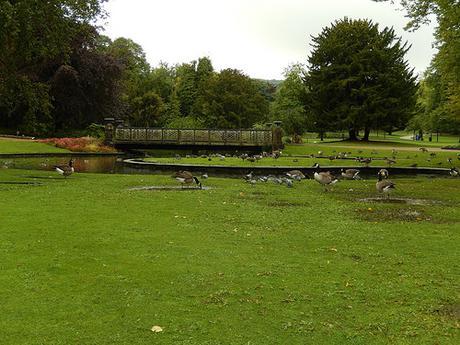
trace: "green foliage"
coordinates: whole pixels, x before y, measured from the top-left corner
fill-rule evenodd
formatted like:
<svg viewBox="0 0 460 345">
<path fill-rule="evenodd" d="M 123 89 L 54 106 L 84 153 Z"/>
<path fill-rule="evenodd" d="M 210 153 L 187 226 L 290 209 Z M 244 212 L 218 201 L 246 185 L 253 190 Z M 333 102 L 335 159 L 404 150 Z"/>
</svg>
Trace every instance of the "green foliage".
<svg viewBox="0 0 460 345">
<path fill-rule="evenodd" d="M 176 128 L 174 129 L 187 128 L 194 129 L 205 128 L 205 126 L 203 122 L 199 119 L 191 116 L 187 116 L 183 117 L 181 116 L 179 117 L 171 118 L 166 124 L 167 129 L 168 128 Z"/>
<path fill-rule="evenodd" d="M 130 119 L 130 124 L 134 126 L 143 127 L 153 127 L 157 126 L 161 116 L 164 111 L 164 104 L 160 96 L 153 92 L 148 92 L 143 95 L 135 98 L 134 98 L 132 102 L 132 111 Z"/>
<path fill-rule="evenodd" d="M 86 135 L 90 137 L 101 139 L 104 139 L 105 137 L 105 126 L 100 124 L 92 123 L 86 129 Z"/>
<path fill-rule="evenodd" d="M 307 113 L 306 108 L 307 90 L 305 86 L 304 79 L 306 72 L 304 66 L 297 64 L 287 68 L 284 74 L 285 80 L 279 85 L 275 95 L 274 101 L 270 105 L 270 117 L 272 121 L 281 120 L 283 129 L 285 130 L 287 134 L 296 136 L 301 135 L 309 127 L 311 127 L 311 116 Z"/>
<path fill-rule="evenodd" d="M 404 127 L 414 108 L 416 87 L 415 79 L 404 58 L 408 48 L 395 34 L 394 30 L 390 28 L 379 30 L 378 25 L 366 20 L 350 20 L 346 18 L 333 23 L 330 27 L 325 27 L 320 34 L 313 38 L 313 51 L 309 59 L 309 73 L 305 79 L 310 92 L 306 104 L 315 116 L 316 129 L 321 132 L 334 128 L 349 129 L 351 139 L 355 139 L 357 130 L 363 127 L 366 131 L 365 140 L 371 128 L 381 128 Z"/>
<path fill-rule="evenodd" d="M 0 1 L 0 125 L 11 128 L 16 128 L 28 134 L 43 134 L 54 130 L 67 121 L 86 125 L 96 118 L 100 118 L 102 112 L 108 109 L 104 107 L 113 99 L 110 94 L 113 88 L 108 86 L 113 80 L 113 73 L 109 73 L 107 58 L 96 54 L 91 55 L 89 51 L 96 49 L 96 42 L 97 35 L 90 23 L 103 15 L 102 5 L 106 0 L 71 0 L 29 1 Z M 65 85 L 69 82 L 69 90 L 63 90 L 57 87 L 61 82 Z M 81 118 L 82 114 L 87 114 L 92 118 L 88 121 Z M 84 108 L 91 107 L 90 115 Z M 75 97 L 67 97 L 75 91 Z"/>
<path fill-rule="evenodd" d="M 406 28 L 412 30 L 416 30 L 422 25 L 428 22 L 433 18 L 437 21 L 437 25 L 435 35 L 438 52 L 434 58 L 430 67 L 425 76 L 436 79 L 436 83 L 428 82 L 428 87 L 433 89 L 429 92 L 439 94 L 440 100 L 436 107 L 429 107 L 421 111 L 429 118 L 422 121 L 432 126 L 432 122 L 430 118 L 439 119 L 446 124 L 446 128 L 450 127 L 449 131 L 454 132 L 460 132 L 460 64 L 458 63 L 460 54 L 460 7 L 458 1 L 446 0 L 400 0 L 401 4 L 406 8 L 410 20 Z M 434 126 L 445 126 L 438 123 Z M 421 96 L 426 98 L 426 93 Z M 422 99 L 419 103 L 424 103 Z"/>
<path fill-rule="evenodd" d="M 250 128 L 254 123 L 264 121 L 268 114 L 268 101 L 260 94 L 254 81 L 237 70 L 230 69 L 226 69 L 209 79 L 206 85 L 205 95 L 203 101 L 203 109 L 204 121 L 208 127 L 227 128 Z"/>
</svg>

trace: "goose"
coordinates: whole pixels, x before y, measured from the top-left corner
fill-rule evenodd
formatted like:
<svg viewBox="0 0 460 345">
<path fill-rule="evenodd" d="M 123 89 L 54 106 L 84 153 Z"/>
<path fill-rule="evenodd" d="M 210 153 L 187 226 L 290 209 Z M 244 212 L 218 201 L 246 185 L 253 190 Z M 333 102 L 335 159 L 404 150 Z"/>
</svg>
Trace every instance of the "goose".
<svg viewBox="0 0 460 345">
<path fill-rule="evenodd" d="M 378 176 L 382 176 L 383 179 L 388 179 L 389 175 L 389 173 L 387 169 L 380 169 L 378 173 Z"/>
<path fill-rule="evenodd" d="M 365 166 L 370 166 L 368 165 L 372 162 L 372 158 L 365 158 L 361 157 L 357 159 L 359 162 L 365 164 Z"/>
<path fill-rule="evenodd" d="M 338 181 L 329 171 L 325 172 L 319 172 L 320 165 L 317 163 L 312 167 L 316 168 L 317 172 L 316 170 L 314 174 L 314 179 L 319 183 L 325 187 L 325 191 L 328 191 L 327 186 L 336 184 Z"/>
<path fill-rule="evenodd" d="M 306 178 L 304 174 L 299 170 L 293 170 L 286 172 L 286 174 L 289 178 L 300 181 L 301 179 L 305 179 Z"/>
<path fill-rule="evenodd" d="M 458 168 L 454 167 L 450 169 L 449 174 L 454 177 L 456 177 L 460 175 L 460 172 Z"/>
<path fill-rule="evenodd" d="M 424 147 L 420 147 L 419 150 L 425 153 L 428 152 L 428 151 L 429 150 Z"/>
<path fill-rule="evenodd" d="M 359 175 L 360 171 L 357 169 L 341 169 L 341 176 L 345 178 L 346 179 L 348 179 L 353 180 L 351 179 L 357 180 L 361 179 Z"/>
<path fill-rule="evenodd" d="M 385 175 L 380 172 L 382 171 L 379 171 L 378 176 L 378 180 L 376 183 L 376 188 L 379 193 L 383 193 L 385 195 L 389 198 L 390 192 L 395 189 L 395 184 L 391 181 L 387 179 L 386 179 Z"/>
<path fill-rule="evenodd" d="M 197 186 L 199 186 L 200 189 L 202 189 L 202 185 L 198 178 L 194 176 L 193 175 L 191 172 L 187 171 L 178 171 L 180 172 L 176 172 L 172 177 L 176 179 L 177 181 L 181 183 L 181 188 L 183 188 L 184 184 L 190 184 L 194 182 L 195 182 Z"/>
<path fill-rule="evenodd" d="M 244 179 L 247 180 L 251 180 L 253 177 L 253 171 L 250 172 L 244 176 Z"/>
<path fill-rule="evenodd" d="M 66 178 L 72 174 L 73 173 L 74 173 L 73 161 L 74 160 L 70 159 L 68 164 L 54 166 L 56 172 L 57 172 L 61 175 L 62 175 Z"/>
<path fill-rule="evenodd" d="M 208 173 L 204 173 L 204 175 L 203 173 L 201 177 L 204 179 L 208 179 L 209 175 L 208 177 Z"/>
<path fill-rule="evenodd" d="M 392 164 L 396 164 L 396 160 L 388 158 L 385 159 L 388 165 L 391 166 Z"/>
</svg>

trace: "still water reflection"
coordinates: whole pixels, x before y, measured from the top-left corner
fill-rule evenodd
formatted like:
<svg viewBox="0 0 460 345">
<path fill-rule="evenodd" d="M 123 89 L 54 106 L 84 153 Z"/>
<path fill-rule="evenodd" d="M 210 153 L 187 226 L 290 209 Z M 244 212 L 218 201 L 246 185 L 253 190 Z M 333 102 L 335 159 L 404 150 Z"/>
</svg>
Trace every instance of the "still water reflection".
<svg viewBox="0 0 460 345">
<path fill-rule="evenodd" d="M 78 172 L 105 173 L 125 173 L 122 161 L 123 157 L 111 156 L 86 156 L 84 157 L 73 157 L 75 170 Z M 68 164 L 69 158 L 65 157 L 35 157 L 33 158 L 17 158 L 5 159 L 0 158 L 0 168 L 8 168 L 34 170 L 44 170 L 53 171 L 55 165 Z"/>
</svg>

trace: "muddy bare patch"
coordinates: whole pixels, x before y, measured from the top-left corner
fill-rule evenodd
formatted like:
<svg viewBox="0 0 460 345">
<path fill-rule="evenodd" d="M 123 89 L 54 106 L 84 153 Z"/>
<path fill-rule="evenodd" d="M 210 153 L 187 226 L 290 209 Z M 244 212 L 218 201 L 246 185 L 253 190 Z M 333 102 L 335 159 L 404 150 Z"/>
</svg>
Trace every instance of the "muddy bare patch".
<svg viewBox="0 0 460 345">
<path fill-rule="evenodd" d="M 450 318 L 455 320 L 460 321 L 460 303 L 454 303 L 456 304 L 443 305 L 439 308 L 435 310 L 434 309 L 434 313 L 438 314 L 438 315 Z"/>
<path fill-rule="evenodd" d="M 427 215 L 422 211 L 409 208 L 405 209 L 374 209 L 370 207 L 369 208 L 356 210 L 359 218 L 366 221 L 373 222 L 403 221 L 408 222 L 432 221 L 431 216 Z"/>
<path fill-rule="evenodd" d="M 291 201 L 287 201 L 280 200 L 276 201 L 272 201 L 266 204 L 270 207 L 300 207 L 309 206 L 309 204 L 305 202 Z"/>
<path fill-rule="evenodd" d="M 127 189 L 130 191 L 193 191 L 208 190 L 212 189 L 211 187 L 203 186 L 202 188 L 196 187 L 191 187 L 171 186 L 140 186 L 138 187 L 132 187 Z"/>
<path fill-rule="evenodd" d="M 376 197 L 372 197 L 368 198 L 356 199 L 360 202 L 375 203 L 395 204 L 418 205 L 425 206 L 434 205 L 441 205 L 442 203 L 441 201 L 428 199 L 423 199 L 401 198 L 393 198 Z"/>
</svg>

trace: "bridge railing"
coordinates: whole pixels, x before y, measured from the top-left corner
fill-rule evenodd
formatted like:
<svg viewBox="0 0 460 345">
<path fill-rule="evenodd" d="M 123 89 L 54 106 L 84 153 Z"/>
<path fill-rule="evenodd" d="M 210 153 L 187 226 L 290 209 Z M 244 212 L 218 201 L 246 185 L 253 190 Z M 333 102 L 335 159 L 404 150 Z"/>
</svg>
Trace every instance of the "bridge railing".
<svg viewBox="0 0 460 345">
<path fill-rule="evenodd" d="M 117 127 L 115 131 L 113 139 L 114 143 L 140 143 L 188 145 L 202 145 L 249 146 L 268 146 L 273 145 L 273 133 L 271 129 L 264 130 L 246 129 L 178 129 L 156 128 L 124 127 Z"/>
</svg>

